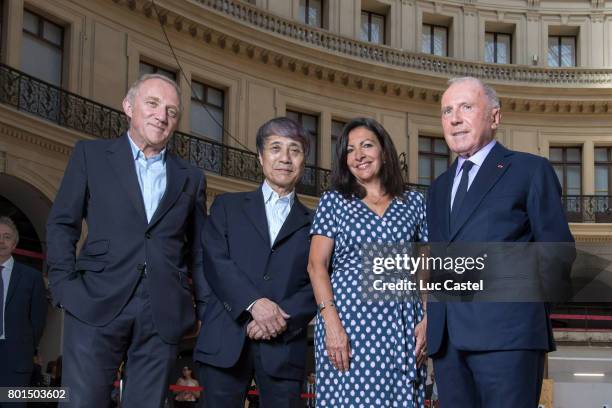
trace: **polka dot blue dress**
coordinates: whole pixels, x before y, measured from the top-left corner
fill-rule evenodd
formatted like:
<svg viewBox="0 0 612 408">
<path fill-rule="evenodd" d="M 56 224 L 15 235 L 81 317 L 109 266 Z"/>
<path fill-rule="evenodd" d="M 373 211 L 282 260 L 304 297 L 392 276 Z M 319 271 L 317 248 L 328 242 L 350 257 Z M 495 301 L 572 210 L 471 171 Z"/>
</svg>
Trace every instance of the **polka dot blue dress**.
<svg viewBox="0 0 612 408">
<path fill-rule="evenodd" d="M 325 343 L 325 329 L 323 319 L 318 314 L 315 329 L 316 389 L 316 407 L 345 408 L 424 407 L 426 370 L 425 365 L 416 368 L 414 327 L 423 318 L 423 310 L 420 302 L 396 301 L 370 301 L 361 296 L 362 270 L 361 250 L 363 245 L 374 243 L 388 243 L 401 244 L 428 240 L 424 197 L 418 192 L 406 192 L 403 200 L 394 198 L 383 216 L 379 217 L 360 199 L 346 199 L 336 191 L 330 191 L 320 198 L 310 235 L 321 235 L 334 239 L 331 281 L 337 310 L 349 338 L 352 354 L 349 371 L 341 372 L 334 368 L 328 358 Z"/>
</svg>

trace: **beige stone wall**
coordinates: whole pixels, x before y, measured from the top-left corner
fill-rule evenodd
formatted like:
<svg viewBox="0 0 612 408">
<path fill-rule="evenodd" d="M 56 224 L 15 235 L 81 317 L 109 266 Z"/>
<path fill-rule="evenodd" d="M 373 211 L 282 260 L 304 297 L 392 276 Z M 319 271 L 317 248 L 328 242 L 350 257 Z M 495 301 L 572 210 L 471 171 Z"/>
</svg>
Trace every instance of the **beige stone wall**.
<svg viewBox="0 0 612 408">
<path fill-rule="evenodd" d="M 149 2 L 118 0 L 56 0 L 52 2 L 40 0 L 6 0 L 7 35 L 4 41 L 3 61 L 19 69 L 21 18 L 24 5 L 66 26 L 66 88 L 103 104 L 119 108 L 128 84 L 138 77 L 138 64 L 142 58 L 178 72 L 179 64 L 185 72 L 178 79 L 186 108 L 190 104 L 189 80 L 195 79 L 226 90 L 225 125 L 232 137 L 224 142 L 238 147 L 238 141 L 255 151 L 255 130 L 272 116 L 283 115 L 288 108 L 319 115 L 319 166 L 329 169 L 331 162 L 331 119 L 347 120 L 357 116 L 373 116 L 389 130 L 399 152 L 408 152 L 410 182 L 418 181 L 418 134 L 441 136 L 438 101 L 446 78 L 434 72 L 426 73 L 398 69 L 306 45 L 284 35 L 265 32 L 194 3 L 181 0 L 156 1 L 165 18 L 165 29 L 179 61 L 175 60 Z M 570 143 L 583 146 L 583 194 L 593 193 L 593 147 L 612 144 L 612 118 L 609 114 L 610 86 L 553 86 L 538 83 L 502 82 L 495 84 L 504 102 L 504 116 L 498 139 L 508 147 L 547 156 L 549 145 Z M 489 21 L 516 23 L 517 60 L 526 62 L 533 52 L 540 52 L 544 42 L 544 24 L 576 19 L 588 30 L 594 29 L 584 2 L 569 3 L 540 2 L 539 8 L 530 8 L 529 13 L 541 15 L 536 20 L 530 21 L 517 2 L 477 3 L 477 9 L 449 1 L 425 2 L 383 0 L 376 2 L 394 12 L 397 27 L 391 30 L 391 39 L 395 47 L 410 49 L 420 46 L 419 36 L 423 13 L 440 14 L 453 19 L 451 48 L 455 54 L 467 58 L 482 58 L 483 26 Z M 70 148 L 77 138 L 87 137 L 0 106 L 0 123 L 13 126 L 53 144 Z M 329 27 L 340 34 L 355 37 L 359 19 L 360 1 L 330 0 Z M 42 190 L 52 199 L 59 181 L 62 165 L 43 150 L 23 155 L 38 166 L 54 165 Z M 593 48 L 583 47 L 580 59 L 584 62 L 603 54 L 603 64 L 609 64 L 609 52 L 597 47 L 609 48 L 610 18 L 606 17 L 598 29 L 601 43 L 589 41 Z M 296 17 L 298 1 L 258 0 L 257 5 L 290 19 Z M 225 183 L 212 176 L 211 191 L 252 188 L 250 183 Z M 12 156 L 21 149 L 17 140 L 3 137 L 3 150 Z M 189 112 L 187 108 L 180 124 L 180 130 L 189 132 Z M 567 13 L 558 15 L 562 6 Z"/>
</svg>

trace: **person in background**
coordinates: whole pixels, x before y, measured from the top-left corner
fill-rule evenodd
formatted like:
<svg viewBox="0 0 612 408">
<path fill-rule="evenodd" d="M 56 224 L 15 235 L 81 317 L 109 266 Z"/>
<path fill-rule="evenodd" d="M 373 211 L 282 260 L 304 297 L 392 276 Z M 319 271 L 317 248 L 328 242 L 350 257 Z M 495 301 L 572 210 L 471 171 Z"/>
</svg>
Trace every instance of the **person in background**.
<svg viewBox="0 0 612 408">
<path fill-rule="evenodd" d="M 12 255 L 19 241 L 19 232 L 14 222 L 9 217 L 1 216 L 0 221 L 0 387 L 28 387 L 34 368 L 34 356 L 45 326 L 47 310 L 47 302 L 45 294 L 45 286 L 41 272 L 15 261 Z M 26 407 L 26 402 L 22 402 L 10 404 L 11 407 Z"/>
<path fill-rule="evenodd" d="M 200 391 L 195 391 L 187 390 L 185 391 L 175 391 L 175 395 L 174 399 L 175 403 L 175 407 L 180 408 L 194 408 L 196 405 L 196 403 L 200 397 Z M 195 387 L 199 387 L 199 382 L 193 377 L 193 373 L 191 367 L 185 365 L 182 369 L 182 373 L 181 377 L 177 380 L 176 385 L 181 386 Z"/>
</svg>

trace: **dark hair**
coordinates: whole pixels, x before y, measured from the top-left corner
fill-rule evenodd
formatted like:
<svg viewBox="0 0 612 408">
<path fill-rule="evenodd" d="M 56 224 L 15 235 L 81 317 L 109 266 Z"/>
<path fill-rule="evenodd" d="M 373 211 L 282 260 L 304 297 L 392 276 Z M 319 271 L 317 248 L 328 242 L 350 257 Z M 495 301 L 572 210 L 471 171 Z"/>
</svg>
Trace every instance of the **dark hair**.
<svg viewBox="0 0 612 408">
<path fill-rule="evenodd" d="M 347 164 L 347 149 L 349 137 L 349 133 L 356 128 L 363 127 L 369 130 L 375 134 L 381 146 L 382 159 L 382 163 L 379 175 L 385 193 L 395 197 L 402 198 L 404 191 L 404 183 L 401 174 L 397 152 L 390 136 L 383 126 L 373 119 L 360 117 L 351 120 L 345 125 L 339 138 L 336 144 L 336 158 L 332 172 L 332 187 L 348 199 L 353 195 L 361 199 L 366 196 L 366 191 L 364 187 L 358 183 L 356 179 L 350 171 Z"/>
<path fill-rule="evenodd" d="M 307 133 L 300 124 L 287 117 L 278 117 L 270 120 L 265 123 L 258 129 L 256 137 L 256 145 L 258 153 L 262 154 L 266 138 L 270 136 L 275 135 L 292 139 L 300 143 L 304 151 L 305 158 L 308 156 L 310 146 L 310 142 Z"/>
</svg>

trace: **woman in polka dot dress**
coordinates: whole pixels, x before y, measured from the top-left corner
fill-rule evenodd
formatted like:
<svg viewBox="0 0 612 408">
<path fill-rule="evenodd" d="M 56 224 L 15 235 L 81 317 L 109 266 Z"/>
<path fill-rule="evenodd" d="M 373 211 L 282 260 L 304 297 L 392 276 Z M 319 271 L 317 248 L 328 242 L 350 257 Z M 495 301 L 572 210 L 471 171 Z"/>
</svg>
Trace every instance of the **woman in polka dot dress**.
<svg viewBox="0 0 612 408">
<path fill-rule="evenodd" d="M 375 301 L 365 299 L 361 291 L 363 281 L 361 252 L 364 245 L 381 243 L 398 244 L 427 240 L 424 197 L 417 192 L 405 192 L 396 151 L 388 134 L 382 126 L 372 119 L 357 118 L 346 125 L 338 141 L 336 163 L 332 177 L 333 190 L 324 194 L 319 203 L 311 231 L 312 238 L 308 270 L 320 312 L 317 317 L 315 332 L 316 376 L 316 407 L 345 408 L 424 407 L 426 348 L 425 344 L 426 316 L 421 301 Z M 331 280 L 328 271 L 330 263 L 332 267 Z"/>
</svg>

